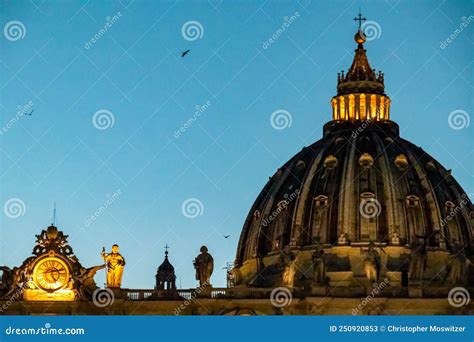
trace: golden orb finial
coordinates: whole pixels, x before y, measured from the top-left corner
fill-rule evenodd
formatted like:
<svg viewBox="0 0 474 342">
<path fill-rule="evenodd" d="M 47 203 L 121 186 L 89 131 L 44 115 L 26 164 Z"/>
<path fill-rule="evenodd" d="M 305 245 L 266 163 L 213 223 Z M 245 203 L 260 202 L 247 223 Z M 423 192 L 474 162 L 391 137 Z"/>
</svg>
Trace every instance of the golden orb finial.
<svg viewBox="0 0 474 342">
<path fill-rule="evenodd" d="M 354 39 L 358 44 L 362 44 L 366 41 L 366 37 L 364 33 L 359 29 L 357 33 L 354 35 Z"/>
</svg>

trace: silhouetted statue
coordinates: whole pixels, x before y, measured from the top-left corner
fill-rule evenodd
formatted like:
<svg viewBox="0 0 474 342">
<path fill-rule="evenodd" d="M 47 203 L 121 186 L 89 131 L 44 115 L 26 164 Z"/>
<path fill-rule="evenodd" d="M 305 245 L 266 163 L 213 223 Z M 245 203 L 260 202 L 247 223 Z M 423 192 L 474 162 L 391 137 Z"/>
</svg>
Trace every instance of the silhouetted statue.
<svg viewBox="0 0 474 342">
<path fill-rule="evenodd" d="M 193 263 L 196 270 L 196 280 L 198 280 L 200 286 L 211 286 L 210 279 L 213 272 L 214 264 L 213 257 L 208 253 L 208 249 L 206 246 L 202 246 L 200 249 L 201 254 L 196 257 Z"/>
<path fill-rule="evenodd" d="M 453 284 L 458 284 L 462 285 L 466 283 L 467 260 L 462 247 L 457 241 L 454 241 L 451 246 L 451 254 L 448 259 L 448 264 L 447 266 L 448 272 L 446 277 L 449 282 Z"/>
<path fill-rule="evenodd" d="M 12 269 L 6 266 L 0 266 L 0 270 L 2 270 L 2 285 L 0 293 L 0 297 L 7 299 L 11 297 L 20 293 L 23 287 L 24 283 L 22 273 L 20 268 L 16 267 Z"/>
<path fill-rule="evenodd" d="M 117 244 L 113 244 L 111 253 L 106 253 L 104 247 L 101 254 L 106 264 L 107 268 L 107 287 L 112 288 L 120 288 L 121 286 L 123 272 L 125 264 L 125 260 L 119 252 L 119 247 Z"/>
<path fill-rule="evenodd" d="M 409 274 L 410 280 L 418 281 L 423 279 L 423 275 L 425 267 L 427 257 L 426 250 L 426 246 L 427 240 L 423 237 L 415 236 L 411 248 L 412 252 L 411 253 L 410 259 Z"/>
<path fill-rule="evenodd" d="M 312 253 L 313 271 L 313 282 L 320 285 L 325 285 L 326 283 L 326 263 L 324 253 L 324 249 L 319 245 L 317 245 L 316 250 Z"/>
<path fill-rule="evenodd" d="M 79 273 L 75 279 L 78 283 L 78 292 L 81 299 L 90 299 L 93 293 L 97 288 L 94 278 L 96 272 L 106 267 L 106 265 L 97 266 L 88 268 L 82 268 Z"/>
<path fill-rule="evenodd" d="M 0 266 L 0 270 L 2 271 L 1 285 L 1 289 L 10 289 L 13 283 L 14 279 L 14 271 L 7 266 Z"/>
</svg>

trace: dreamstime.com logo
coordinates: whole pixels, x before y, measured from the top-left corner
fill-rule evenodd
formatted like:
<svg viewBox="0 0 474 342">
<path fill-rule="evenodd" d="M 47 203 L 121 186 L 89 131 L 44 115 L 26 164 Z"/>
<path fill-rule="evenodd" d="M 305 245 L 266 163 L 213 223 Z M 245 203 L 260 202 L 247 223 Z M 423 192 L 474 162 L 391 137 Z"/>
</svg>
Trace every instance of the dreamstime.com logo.
<svg viewBox="0 0 474 342">
<path fill-rule="evenodd" d="M 293 297 L 291 292 L 288 288 L 284 287 L 278 287 L 273 289 L 270 295 L 270 301 L 273 306 L 280 308 L 284 307 L 291 304 L 292 300 Z"/>
<path fill-rule="evenodd" d="M 26 214 L 26 206 L 24 202 L 24 201 L 19 198 L 9 198 L 4 204 L 4 212 L 7 217 L 13 219 L 23 216 Z"/>
<path fill-rule="evenodd" d="M 273 128 L 277 130 L 283 130 L 292 126 L 292 117 L 291 113 L 286 110 L 282 109 L 280 109 L 273 112 L 270 117 L 270 123 Z"/>
<path fill-rule="evenodd" d="M 108 110 L 104 109 L 101 109 L 94 113 L 94 114 L 92 118 L 92 122 L 94 127 L 99 130 L 105 130 L 114 126 L 115 120 L 115 118 L 112 112 Z"/>
<path fill-rule="evenodd" d="M 43 327 L 35 328 L 17 328 L 10 326 L 5 329 L 5 334 L 8 335 L 85 335 L 85 329 L 81 328 L 53 328 L 50 323 L 45 323 Z"/>
<path fill-rule="evenodd" d="M 450 290 L 448 294 L 448 298 L 447 298 L 450 305 L 456 308 L 461 308 L 459 307 L 467 306 L 470 302 L 470 295 L 467 289 L 463 287 L 455 287 Z"/>
<path fill-rule="evenodd" d="M 4 35 L 7 40 L 12 41 L 17 41 L 24 38 L 26 35 L 26 29 L 23 23 L 15 20 L 16 21 L 11 21 L 5 24 L 4 29 Z"/>
<path fill-rule="evenodd" d="M 371 219 L 369 218 L 374 218 L 379 216 L 381 212 L 381 205 L 379 201 L 377 199 L 373 198 L 363 198 L 360 204 L 359 210 L 361 215 L 366 218 Z"/>
<path fill-rule="evenodd" d="M 181 28 L 181 32 L 184 39 L 188 41 L 194 41 L 202 38 L 204 34 L 204 29 L 201 23 L 197 21 L 193 20 L 185 22 Z"/>
<path fill-rule="evenodd" d="M 101 308 L 109 306 L 113 304 L 114 303 L 115 297 L 114 293 L 111 289 L 107 288 L 101 289 L 102 288 L 97 288 L 93 293 L 92 299 L 94 305 Z"/>
<path fill-rule="evenodd" d="M 469 114 L 465 111 L 460 109 L 459 109 L 452 111 L 448 116 L 448 124 L 450 128 L 456 130 L 460 130 L 469 127 L 470 122 L 470 118 Z"/>
<path fill-rule="evenodd" d="M 187 218 L 193 219 L 199 216 L 202 216 L 204 212 L 204 206 L 202 202 L 199 199 L 195 198 L 187 198 L 182 204 L 181 210 L 183 215 Z"/>
</svg>

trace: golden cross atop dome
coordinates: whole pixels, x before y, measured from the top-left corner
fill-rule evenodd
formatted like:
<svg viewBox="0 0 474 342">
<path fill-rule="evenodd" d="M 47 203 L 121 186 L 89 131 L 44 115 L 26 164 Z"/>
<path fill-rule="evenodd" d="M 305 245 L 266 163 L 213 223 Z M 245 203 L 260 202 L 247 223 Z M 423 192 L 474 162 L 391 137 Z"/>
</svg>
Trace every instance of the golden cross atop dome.
<svg viewBox="0 0 474 342">
<path fill-rule="evenodd" d="M 359 22 L 358 25 L 359 30 L 361 29 L 362 23 L 362 22 L 367 20 L 366 18 L 361 16 L 360 9 L 359 12 L 358 17 L 356 17 L 355 16 L 354 21 L 358 21 Z"/>
</svg>

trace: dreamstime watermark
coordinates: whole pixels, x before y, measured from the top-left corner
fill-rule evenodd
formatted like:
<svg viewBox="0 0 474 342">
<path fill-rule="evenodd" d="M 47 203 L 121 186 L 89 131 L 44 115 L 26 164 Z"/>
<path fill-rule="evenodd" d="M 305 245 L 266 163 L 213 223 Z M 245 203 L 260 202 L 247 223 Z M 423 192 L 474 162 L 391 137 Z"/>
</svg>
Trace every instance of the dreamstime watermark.
<svg viewBox="0 0 474 342">
<path fill-rule="evenodd" d="M 368 296 L 363 300 L 361 302 L 356 308 L 352 309 L 352 315 L 357 315 L 359 311 L 360 311 L 370 303 L 375 296 L 382 292 L 382 291 L 390 282 L 388 278 L 386 278 L 378 284 L 374 284 L 374 287 Z"/>
<path fill-rule="evenodd" d="M 110 208 L 113 203 L 120 197 L 122 193 L 121 189 L 117 189 L 113 194 L 108 194 L 106 195 L 106 199 L 102 205 L 95 211 L 93 215 L 86 219 L 84 223 L 85 227 L 89 227 L 109 208 Z"/>
<path fill-rule="evenodd" d="M 266 227 L 267 226 L 274 220 L 278 217 L 279 214 L 287 208 L 289 204 L 297 198 L 298 198 L 299 193 L 299 189 L 296 189 L 294 192 L 289 195 L 286 194 L 284 195 L 285 199 L 278 203 L 278 205 L 276 209 L 266 218 L 262 221 L 262 225 Z"/>
<path fill-rule="evenodd" d="M 459 109 L 452 111 L 448 116 L 448 124 L 450 128 L 456 130 L 460 130 L 469 127 L 470 122 L 470 118 L 469 114 L 465 111 L 460 109 Z"/>
<path fill-rule="evenodd" d="M 184 39 L 188 41 L 194 41 L 202 38 L 204 34 L 204 29 L 201 23 L 197 21 L 193 20 L 191 20 L 183 24 L 181 29 L 181 33 Z"/>
<path fill-rule="evenodd" d="M 358 135 L 359 135 L 374 121 L 370 118 L 362 122 L 362 124 L 355 129 L 352 133 L 352 135 L 351 135 L 353 139 L 356 139 Z"/>
<path fill-rule="evenodd" d="M 16 289 L 14 293 L 6 300 L 0 308 L 0 313 L 2 313 L 8 309 L 16 300 L 22 300 L 22 298 L 23 290 L 27 287 L 28 283 L 26 282 L 24 282 L 20 287 Z"/>
<path fill-rule="evenodd" d="M 443 227 L 447 225 L 449 221 L 451 221 L 462 209 L 465 205 L 469 203 L 469 198 L 466 194 L 462 194 L 462 198 L 461 202 L 450 210 L 449 211 L 447 215 L 441 222 L 441 227 Z"/>
<path fill-rule="evenodd" d="M 363 198 L 361 201 L 359 208 L 360 214 L 364 217 L 370 219 L 370 218 L 374 218 L 379 216 L 381 212 L 381 205 L 379 201 L 377 199 L 373 198 Z"/>
<path fill-rule="evenodd" d="M 300 17 L 300 14 L 297 10 L 293 15 L 289 16 L 290 17 L 286 16 L 283 18 L 283 23 L 280 28 L 277 29 L 271 36 L 271 37 L 264 42 L 262 44 L 263 49 L 268 49 L 273 43 L 277 41 L 282 34 Z"/>
<path fill-rule="evenodd" d="M 22 117 L 26 114 L 27 115 L 32 112 L 33 107 L 33 103 L 34 102 L 30 101 L 25 105 L 18 105 L 17 107 L 17 111 L 14 117 L 11 118 L 0 130 L 0 135 L 2 135 L 8 132 L 19 120 Z"/>
<path fill-rule="evenodd" d="M 195 121 L 197 121 L 204 112 L 208 110 L 208 108 L 212 105 L 211 101 L 208 100 L 204 105 L 196 105 L 195 107 L 195 111 L 191 117 L 183 123 L 183 124 L 178 130 L 174 132 L 173 136 L 177 139 L 189 128 L 193 125 Z"/>
<path fill-rule="evenodd" d="M 7 328 L 5 328 L 5 334 L 8 335 L 85 335 L 85 328 L 52 328 L 50 323 L 44 323 L 44 327 L 34 328 L 17 328 L 10 326 Z"/>
<path fill-rule="evenodd" d="M 114 293 L 111 289 L 107 288 L 101 289 L 102 288 L 97 288 L 93 293 L 92 298 L 93 304 L 98 307 L 102 308 L 104 307 L 111 306 L 114 302 L 115 298 L 115 294 Z"/>
<path fill-rule="evenodd" d="M 105 35 L 108 31 L 115 23 L 119 21 L 122 16 L 122 14 L 120 11 L 111 17 L 112 16 L 108 16 L 104 19 L 106 19 L 105 23 L 101 29 L 88 41 L 87 40 L 84 44 L 85 49 L 89 49 Z"/>
<path fill-rule="evenodd" d="M 366 40 L 367 41 L 371 41 L 377 39 L 381 37 L 382 31 L 381 26 L 375 21 L 365 21 L 361 26 L 361 30 Z"/>
<path fill-rule="evenodd" d="M 114 126 L 115 121 L 115 117 L 111 111 L 105 109 L 101 109 L 94 113 L 93 117 L 92 118 L 92 122 L 95 128 L 99 130 L 105 130 Z"/>
<path fill-rule="evenodd" d="M 450 305 L 456 308 L 461 308 L 459 307 L 467 306 L 470 302 L 470 294 L 468 290 L 466 288 L 462 287 L 455 287 L 450 290 L 447 298 Z"/>
<path fill-rule="evenodd" d="M 291 113 L 286 110 L 282 109 L 280 109 L 273 112 L 270 117 L 270 123 L 273 128 L 277 130 L 283 130 L 292 126 L 292 117 Z"/>
<path fill-rule="evenodd" d="M 191 294 L 190 299 L 185 300 L 185 301 L 176 308 L 175 307 L 174 314 L 175 315 L 180 315 L 183 310 L 192 303 L 201 292 L 210 285 L 210 284 L 206 282 L 201 285 L 194 291 Z"/>
<path fill-rule="evenodd" d="M 292 301 L 293 297 L 291 292 L 288 288 L 284 287 L 277 287 L 272 290 L 270 296 L 270 301 L 273 306 L 280 308 L 290 305 Z"/>
<path fill-rule="evenodd" d="M 450 36 L 440 43 L 440 49 L 444 49 L 456 39 L 470 23 L 474 20 L 474 16 L 471 15 L 468 17 L 465 16 L 461 17 L 461 21 L 462 21 L 458 28 L 453 31 L 453 32 L 449 35 Z"/>
<path fill-rule="evenodd" d="M 202 202 L 199 199 L 195 198 L 188 198 L 182 203 L 181 210 L 183 215 L 187 218 L 193 219 L 199 216 L 202 216 L 204 212 L 204 206 Z"/>
<path fill-rule="evenodd" d="M 7 40 L 12 41 L 17 41 L 24 38 L 26 35 L 26 28 L 24 24 L 22 22 L 15 20 L 16 21 L 11 21 L 5 24 L 4 29 L 4 35 Z"/>
<path fill-rule="evenodd" d="M 23 200 L 19 198 L 9 198 L 4 204 L 4 212 L 6 216 L 12 219 L 15 219 L 26 214 L 26 206 Z"/>
</svg>

